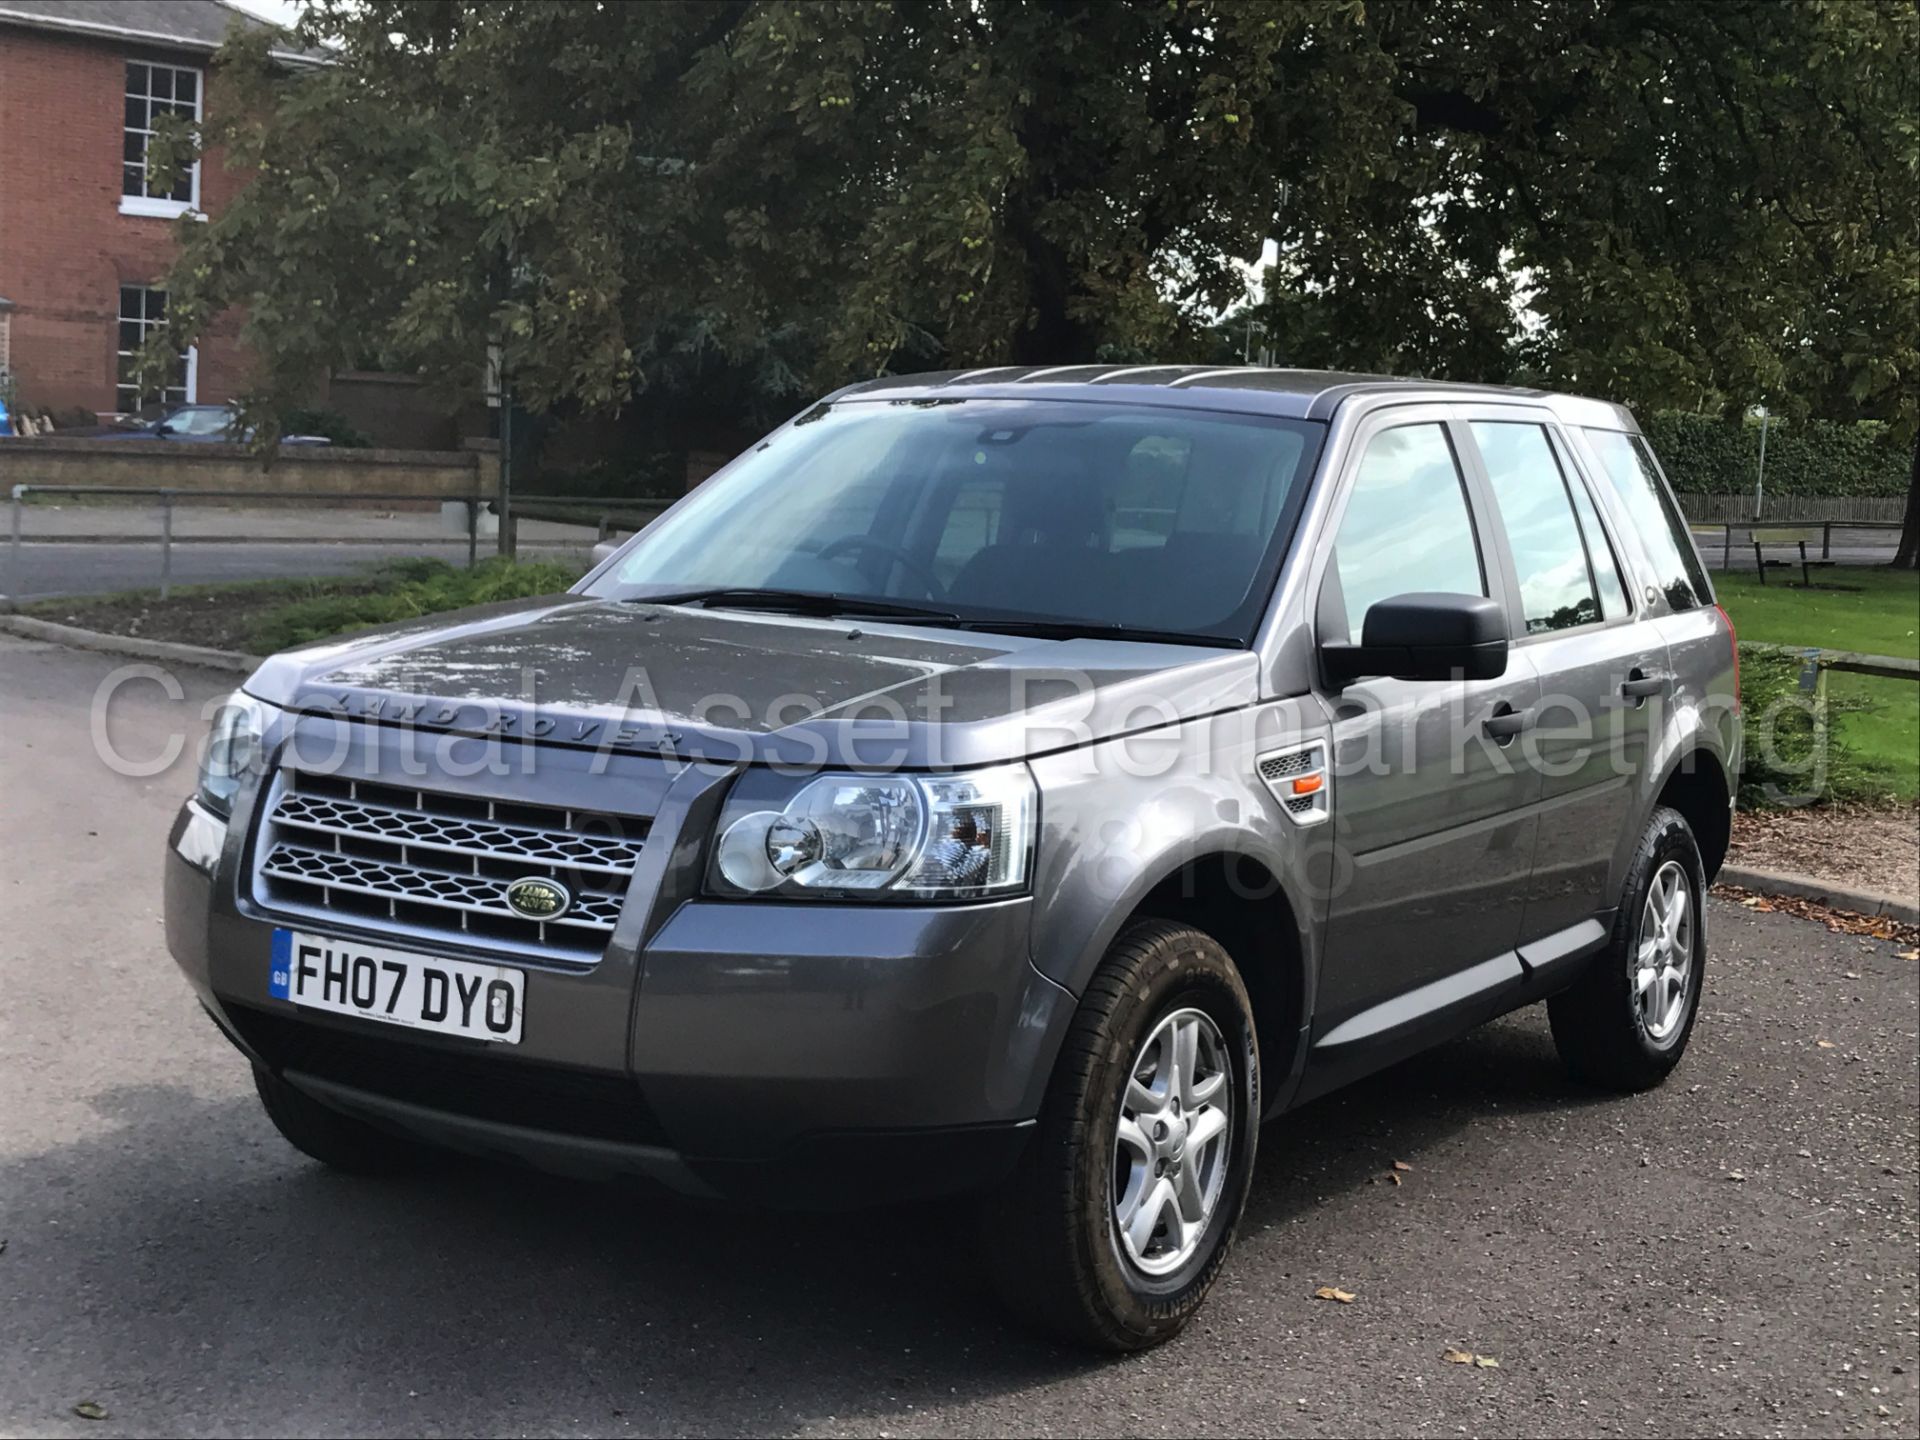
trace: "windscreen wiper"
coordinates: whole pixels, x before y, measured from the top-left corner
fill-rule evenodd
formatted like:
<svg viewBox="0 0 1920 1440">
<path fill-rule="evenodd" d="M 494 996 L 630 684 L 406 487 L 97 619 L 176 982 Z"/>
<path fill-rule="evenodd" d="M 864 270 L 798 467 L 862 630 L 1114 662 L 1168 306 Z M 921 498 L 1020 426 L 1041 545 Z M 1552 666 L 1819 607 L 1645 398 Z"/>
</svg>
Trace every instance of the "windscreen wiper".
<svg viewBox="0 0 1920 1440">
<path fill-rule="evenodd" d="M 1052 619 L 1004 618 L 971 616 L 958 620 L 951 628 L 1011 635 L 1061 639 L 1088 638 L 1239 649 L 1248 648 L 1246 642 L 1236 637 L 1201 634 L 1114 623 L 1063 618 Z"/>
<path fill-rule="evenodd" d="M 940 621 L 958 620 L 956 611 L 850 595 L 752 587 L 717 587 L 631 597 L 632 603 L 762 610 L 811 616 L 854 616 L 899 617 Z"/>
</svg>

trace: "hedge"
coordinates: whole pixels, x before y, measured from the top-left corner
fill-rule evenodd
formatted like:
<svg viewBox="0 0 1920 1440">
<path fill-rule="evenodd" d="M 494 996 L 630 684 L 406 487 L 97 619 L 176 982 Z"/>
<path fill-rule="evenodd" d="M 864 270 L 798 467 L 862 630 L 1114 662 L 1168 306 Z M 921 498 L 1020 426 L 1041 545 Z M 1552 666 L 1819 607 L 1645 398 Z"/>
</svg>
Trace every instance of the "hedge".
<svg viewBox="0 0 1920 1440">
<path fill-rule="evenodd" d="M 1765 484 L 1768 495 L 1899 497 L 1907 493 L 1912 461 L 1911 446 L 1894 440 L 1887 425 L 1873 421 L 1847 422 L 1811 420 L 1794 423 L 1770 420 L 1767 429 Z M 1759 455 L 1760 422 L 1734 423 L 1689 412 L 1662 411 L 1643 418 L 1642 425 L 1676 490 L 1696 494 L 1747 493 L 1753 490 Z"/>
</svg>

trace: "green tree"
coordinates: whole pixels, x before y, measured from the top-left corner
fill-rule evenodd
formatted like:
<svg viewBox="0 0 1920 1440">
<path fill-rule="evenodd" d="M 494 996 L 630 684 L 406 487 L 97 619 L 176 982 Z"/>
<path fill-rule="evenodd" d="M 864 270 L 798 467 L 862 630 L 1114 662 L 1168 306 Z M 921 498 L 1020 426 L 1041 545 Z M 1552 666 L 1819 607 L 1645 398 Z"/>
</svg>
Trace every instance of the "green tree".
<svg viewBox="0 0 1920 1440">
<path fill-rule="evenodd" d="M 213 223 L 186 228 L 171 313 L 189 333 L 235 305 L 265 363 L 262 393 L 289 397 L 359 355 L 469 384 L 497 341 L 528 404 L 614 408 L 726 393 L 771 414 L 818 387 L 882 370 L 1095 359 L 1211 359 L 1220 349 L 1216 318 L 1245 297 L 1245 264 L 1278 242 L 1259 315 L 1287 361 L 1490 379 L 1540 378 L 1645 405 L 1873 414 L 1919 429 L 1914 273 L 1920 15 L 1911 1 L 1649 0 L 1138 0 L 1138 4 L 930 0 L 625 5 L 322 0 L 302 19 L 302 39 L 333 48 L 338 64 L 294 79 L 273 78 L 258 47 L 226 61 L 241 97 L 208 128 L 257 181 Z"/>
</svg>

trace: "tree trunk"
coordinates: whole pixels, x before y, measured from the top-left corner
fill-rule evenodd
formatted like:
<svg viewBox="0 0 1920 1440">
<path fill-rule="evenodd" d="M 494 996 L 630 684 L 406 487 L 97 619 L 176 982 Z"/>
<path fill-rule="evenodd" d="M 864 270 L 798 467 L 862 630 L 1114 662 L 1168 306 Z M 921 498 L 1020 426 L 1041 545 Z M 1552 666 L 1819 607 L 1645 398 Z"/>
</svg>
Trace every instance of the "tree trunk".
<svg viewBox="0 0 1920 1440">
<path fill-rule="evenodd" d="M 1920 569 L 1920 432 L 1916 432 L 1913 462 L 1899 545 L 1892 564 L 1894 568 L 1911 570 Z"/>
</svg>

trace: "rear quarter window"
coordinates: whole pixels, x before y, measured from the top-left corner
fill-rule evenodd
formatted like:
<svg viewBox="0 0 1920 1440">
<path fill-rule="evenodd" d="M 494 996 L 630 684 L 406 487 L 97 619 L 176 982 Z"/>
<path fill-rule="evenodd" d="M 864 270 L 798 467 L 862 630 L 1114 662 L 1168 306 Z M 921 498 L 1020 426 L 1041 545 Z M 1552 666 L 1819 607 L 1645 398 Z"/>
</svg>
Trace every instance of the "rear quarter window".
<svg viewBox="0 0 1920 1440">
<path fill-rule="evenodd" d="M 1588 428 L 1585 437 L 1599 460 L 1608 484 L 1618 499 L 1655 574 L 1650 577 L 1675 611 L 1711 603 L 1712 591 L 1680 511 L 1667 488 L 1649 448 L 1641 437 L 1623 432 Z"/>
</svg>

